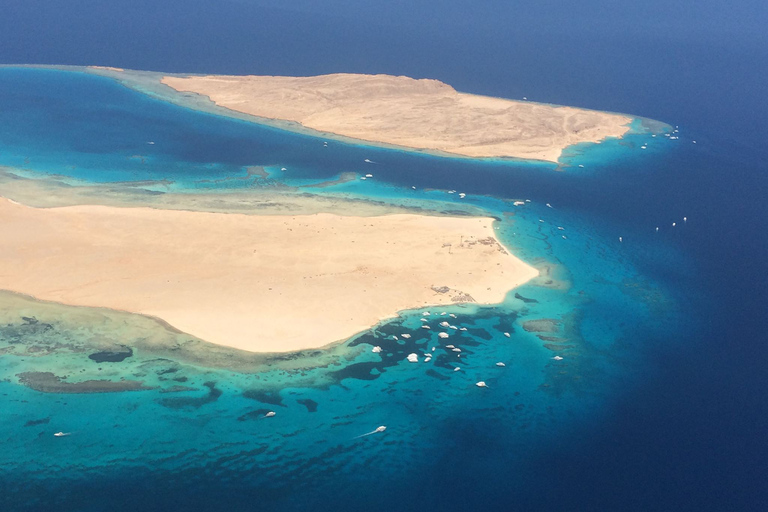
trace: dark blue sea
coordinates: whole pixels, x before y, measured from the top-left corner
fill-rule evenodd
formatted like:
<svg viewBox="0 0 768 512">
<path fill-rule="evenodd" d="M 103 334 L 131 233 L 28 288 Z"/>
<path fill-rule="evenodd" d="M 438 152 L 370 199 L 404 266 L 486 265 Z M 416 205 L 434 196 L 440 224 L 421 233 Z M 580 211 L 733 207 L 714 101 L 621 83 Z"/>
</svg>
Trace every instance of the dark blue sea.
<svg viewBox="0 0 768 512">
<path fill-rule="evenodd" d="M 761 511 L 768 505 L 768 348 L 766 341 L 768 141 L 768 46 L 762 28 L 768 13 L 761 3 L 673 5 L 655 1 L 627 7 L 595 0 L 574 7 L 555 0 L 541 3 L 395 2 L 384 7 L 337 0 L 323 6 L 262 1 L 95 1 L 5 0 L 0 19 L 0 64 L 100 65 L 173 72 L 303 75 L 337 72 L 387 73 L 439 79 L 467 92 L 628 113 L 668 123 L 670 132 L 652 134 L 639 125 L 626 139 L 578 149 L 563 160 L 563 170 L 541 163 L 453 159 L 342 142 L 289 132 L 161 101 L 105 78 L 74 71 L 10 67 L 0 69 L 0 167 L 20 179 L 54 179 L 72 187 L 144 181 L 147 192 L 206 193 L 225 188 L 241 192 L 248 166 L 264 166 L 270 178 L 248 186 L 267 187 L 277 181 L 303 192 L 410 206 L 444 204 L 446 210 L 481 209 L 497 217 L 498 237 L 521 258 L 549 271 L 556 286 L 525 285 L 511 292 L 503 304 L 487 308 L 428 308 L 463 329 L 451 342 L 463 349 L 462 371 L 442 340 L 419 329 L 424 310 L 412 310 L 321 355 L 269 362 L 256 372 L 140 350 L 122 361 L 100 363 L 114 379 L 131 376 L 162 388 L 182 383 L 191 390 L 168 394 L 157 391 L 91 394 L 43 393 L 21 384 L 18 374 L 31 371 L 91 375 L 95 365 L 80 348 L 95 336 L 116 336 L 126 344 L 145 335 L 130 317 L 99 317 L 87 330 L 69 309 L 5 296 L 0 329 L 0 510 L 114 511 L 377 510 Z M 305 186 L 371 170 L 365 159 L 375 160 L 374 180 L 345 182 L 320 189 Z M 407 353 L 438 349 L 433 368 L 406 362 Z M 537 329 L 522 327 L 540 319 L 557 320 Z M 356 437 L 387 424 L 386 433 Z M 51 436 L 59 430 L 74 432 L 65 439 Z M 372 345 L 382 346 L 382 358 L 369 352 Z M 508 199 L 531 201 L 515 208 Z M 472 385 L 483 378 L 489 389 Z"/>
</svg>

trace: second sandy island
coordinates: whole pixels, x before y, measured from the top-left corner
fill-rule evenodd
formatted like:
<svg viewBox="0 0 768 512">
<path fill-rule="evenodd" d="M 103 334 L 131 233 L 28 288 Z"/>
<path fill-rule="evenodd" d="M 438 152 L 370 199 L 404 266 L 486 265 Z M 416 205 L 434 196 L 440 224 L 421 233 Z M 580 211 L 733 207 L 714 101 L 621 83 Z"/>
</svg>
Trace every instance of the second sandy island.
<svg viewBox="0 0 768 512">
<path fill-rule="evenodd" d="M 566 147 L 582 143 L 597 143 L 609 137 L 621 137 L 630 130 L 631 117 L 614 113 L 504 99 L 458 92 L 441 81 L 384 75 L 333 74 L 310 77 L 244 76 L 165 76 L 161 82 L 179 91 L 197 93 L 208 97 L 219 106 L 263 118 L 293 122 L 314 130 L 372 142 L 472 157 L 510 157 L 557 162 Z"/>
</svg>

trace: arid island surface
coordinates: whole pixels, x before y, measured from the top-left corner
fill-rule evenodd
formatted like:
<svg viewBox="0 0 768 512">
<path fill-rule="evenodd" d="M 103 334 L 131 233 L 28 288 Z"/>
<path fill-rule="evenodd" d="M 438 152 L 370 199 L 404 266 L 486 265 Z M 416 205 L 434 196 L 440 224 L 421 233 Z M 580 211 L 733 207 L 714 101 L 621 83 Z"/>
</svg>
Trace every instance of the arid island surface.
<svg viewBox="0 0 768 512">
<path fill-rule="evenodd" d="M 493 236 L 492 219 L 401 214 L 371 217 L 356 217 L 327 214 L 267 216 L 88 205 L 36 209 L 0 197 L 0 217 L 3 227 L 3 240 L 0 244 L 0 288 L 69 305 L 110 308 L 159 318 L 175 328 L 209 342 L 255 352 L 277 352 L 319 347 L 348 338 L 405 309 L 464 302 L 492 303 L 501 302 L 510 289 L 538 275 L 538 271 L 507 252 Z"/>
<path fill-rule="evenodd" d="M 446 84 L 436 80 L 384 75 L 331 74 L 311 77 L 250 76 L 164 76 L 161 81 L 175 90 L 207 96 L 216 104 L 231 110 L 267 119 L 292 122 L 313 130 L 371 142 L 469 157 L 516 158 L 557 162 L 566 147 L 581 143 L 597 143 L 609 137 L 621 137 L 630 130 L 631 117 L 619 114 L 461 93 Z"/>
</svg>

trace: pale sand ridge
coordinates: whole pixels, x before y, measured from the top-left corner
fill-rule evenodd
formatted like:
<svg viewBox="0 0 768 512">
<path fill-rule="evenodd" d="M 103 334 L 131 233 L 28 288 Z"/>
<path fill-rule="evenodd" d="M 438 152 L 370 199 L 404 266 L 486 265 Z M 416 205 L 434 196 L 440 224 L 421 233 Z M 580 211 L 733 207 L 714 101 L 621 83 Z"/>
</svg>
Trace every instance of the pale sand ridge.
<svg viewBox="0 0 768 512">
<path fill-rule="evenodd" d="M 349 217 L 327 214 L 287 216 L 263 216 L 100 206 L 76 206 L 42 209 L 32 208 L 0 198 L 0 221 L 4 231 L 0 247 L 0 288 L 70 305 L 104 307 L 154 316 L 178 329 L 210 342 L 256 352 L 276 352 L 318 347 L 347 338 L 404 309 L 469 300 L 485 303 L 499 303 L 510 289 L 536 276 L 539 272 L 507 252 L 493 237 L 492 219 L 439 217 L 404 214 L 374 217 Z"/>
<path fill-rule="evenodd" d="M 460 93 L 441 81 L 384 75 L 333 74 L 311 77 L 241 76 L 164 76 L 162 82 L 178 91 L 207 95 L 217 105 L 236 111 L 264 118 L 295 122 L 314 130 L 372 142 L 442 152 L 470 157 L 510 157 L 557 162 L 564 148 L 578 143 L 603 141 L 606 137 L 621 137 L 629 131 L 630 117 L 618 114 Z"/>
</svg>

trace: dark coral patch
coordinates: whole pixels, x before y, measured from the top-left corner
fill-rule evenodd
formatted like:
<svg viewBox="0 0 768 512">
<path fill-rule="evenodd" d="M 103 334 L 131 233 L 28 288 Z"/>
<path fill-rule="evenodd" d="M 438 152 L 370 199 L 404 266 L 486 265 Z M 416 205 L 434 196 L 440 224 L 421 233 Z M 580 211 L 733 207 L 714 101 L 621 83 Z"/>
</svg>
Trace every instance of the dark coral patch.
<svg viewBox="0 0 768 512">
<path fill-rule="evenodd" d="M 302 405 L 303 405 L 307 408 L 308 412 L 315 412 L 317 411 L 318 403 L 310 399 L 300 399 L 296 401 Z"/>
<path fill-rule="evenodd" d="M 432 369 L 430 369 L 426 371 L 426 375 L 427 375 L 436 379 L 445 381 L 446 380 L 450 380 L 450 378 L 444 375 L 443 375 Z"/>
<path fill-rule="evenodd" d="M 50 421 L 50 417 L 47 418 L 46 418 L 35 420 L 30 420 L 26 422 L 24 426 L 27 427 L 35 426 L 44 424 L 48 424 Z"/>
<path fill-rule="evenodd" d="M 202 407 L 203 405 L 214 402 L 222 395 L 222 391 L 215 387 L 215 382 L 208 381 L 203 384 L 210 390 L 207 395 L 200 397 L 173 397 L 160 399 L 158 402 L 164 406 L 173 409 L 196 408 Z"/>
<path fill-rule="evenodd" d="M 123 346 L 120 350 L 114 351 L 103 351 L 90 354 L 88 358 L 98 363 L 111 362 L 121 362 L 133 355 L 133 350 L 129 347 Z"/>
<path fill-rule="evenodd" d="M 259 419 L 265 417 L 266 414 L 271 411 L 268 409 L 256 409 L 240 416 L 237 419 L 237 421 L 246 421 Z"/>
<path fill-rule="evenodd" d="M 145 390 L 152 389 L 144 386 L 142 381 L 123 380 L 119 381 L 99 380 L 91 380 L 73 383 L 65 382 L 62 378 L 57 376 L 50 372 L 26 372 L 18 374 L 20 383 L 37 391 L 49 393 L 71 393 L 75 394 L 115 392 Z"/>
<path fill-rule="evenodd" d="M 259 390 L 254 389 L 250 390 L 245 390 L 242 395 L 246 398 L 273 405 L 285 406 L 282 402 L 282 398 L 279 392 L 273 391 Z"/>
<path fill-rule="evenodd" d="M 527 298 L 523 296 L 518 293 L 515 293 L 515 298 L 524 302 L 525 303 L 538 303 L 539 301 L 535 299 L 529 298 Z"/>
</svg>

